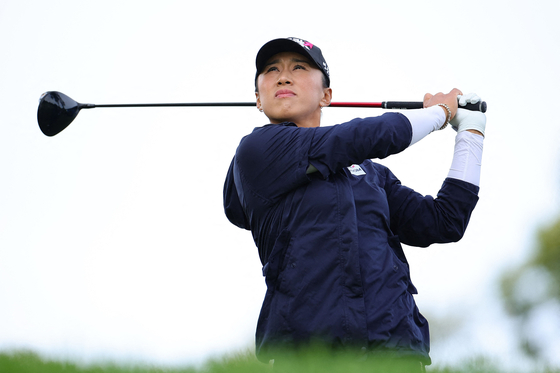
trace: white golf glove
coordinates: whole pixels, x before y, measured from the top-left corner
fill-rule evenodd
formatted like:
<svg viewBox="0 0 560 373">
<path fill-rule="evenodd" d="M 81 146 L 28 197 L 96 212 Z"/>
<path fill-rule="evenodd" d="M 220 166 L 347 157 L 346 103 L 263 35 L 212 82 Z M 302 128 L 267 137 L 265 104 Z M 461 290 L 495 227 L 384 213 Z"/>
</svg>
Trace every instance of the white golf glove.
<svg viewBox="0 0 560 373">
<path fill-rule="evenodd" d="M 458 96 L 459 102 L 459 107 L 455 116 L 450 122 L 451 126 L 455 131 L 460 132 L 471 129 L 479 131 L 484 136 L 485 132 L 486 118 L 485 114 L 479 111 L 473 111 L 465 109 L 461 109 L 461 106 L 464 106 L 468 104 L 476 104 L 482 99 L 474 93 L 470 93 L 466 95 Z"/>
</svg>

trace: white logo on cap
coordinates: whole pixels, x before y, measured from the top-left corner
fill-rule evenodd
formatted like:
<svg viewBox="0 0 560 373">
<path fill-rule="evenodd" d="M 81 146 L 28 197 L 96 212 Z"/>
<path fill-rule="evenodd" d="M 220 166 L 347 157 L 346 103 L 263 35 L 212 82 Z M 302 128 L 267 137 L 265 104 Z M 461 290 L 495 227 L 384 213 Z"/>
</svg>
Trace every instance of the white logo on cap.
<svg viewBox="0 0 560 373">
<path fill-rule="evenodd" d="M 303 47 L 309 50 L 313 47 L 313 44 L 310 43 L 298 38 L 289 37 L 288 39 L 293 41 L 299 44 Z"/>
</svg>

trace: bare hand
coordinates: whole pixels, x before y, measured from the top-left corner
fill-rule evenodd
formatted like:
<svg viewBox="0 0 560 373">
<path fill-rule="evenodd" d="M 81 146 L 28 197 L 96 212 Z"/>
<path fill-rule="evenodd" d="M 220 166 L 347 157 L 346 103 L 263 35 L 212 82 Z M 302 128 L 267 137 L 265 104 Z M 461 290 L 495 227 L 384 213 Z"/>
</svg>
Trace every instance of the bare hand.
<svg viewBox="0 0 560 373">
<path fill-rule="evenodd" d="M 463 93 L 458 89 L 455 88 L 446 94 L 440 92 L 434 95 L 427 93 L 425 94 L 423 102 L 425 108 L 439 104 L 439 103 L 446 104 L 449 108 L 451 112 L 451 119 L 455 117 L 457 111 L 458 105 L 457 96 Z M 446 117 L 448 112 L 443 107 L 442 108 L 445 112 Z"/>
</svg>

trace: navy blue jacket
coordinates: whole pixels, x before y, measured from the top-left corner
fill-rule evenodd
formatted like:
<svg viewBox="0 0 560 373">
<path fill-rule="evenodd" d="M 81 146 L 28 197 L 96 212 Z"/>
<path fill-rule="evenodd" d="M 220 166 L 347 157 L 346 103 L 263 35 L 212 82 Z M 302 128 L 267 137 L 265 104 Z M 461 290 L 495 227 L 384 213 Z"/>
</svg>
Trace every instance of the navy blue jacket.
<svg viewBox="0 0 560 373">
<path fill-rule="evenodd" d="M 383 158 L 402 151 L 411 143 L 412 129 L 407 117 L 396 113 L 387 113 L 379 117 L 360 119 L 334 126 L 301 129 L 292 123 L 259 127 L 241 140 L 228 172 L 224 187 L 224 206 L 227 217 L 233 224 L 251 231 L 258 250 L 266 278 L 267 290 L 258 322 L 256 336 L 256 349 L 259 359 L 266 362 L 274 358 L 275 348 L 288 346 L 318 338 L 334 346 L 357 346 L 372 350 L 389 349 L 407 355 L 416 355 L 426 363 L 430 364 L 428 323 L 419 312 L 412 295 L 417 293 L 410 279 L 408 264 L 400 244 L 425 247 L 433 243 L 455 242 L 462 237 L 477 201 L 478 186 L 454 179 L 446 179 L 436 198 L 424 196 L 402 185 L 387 167 L 371 162 L 370 158 Z M 309 165 L 315 166 L 319 172 L 306 174 Z"/>
</svg>

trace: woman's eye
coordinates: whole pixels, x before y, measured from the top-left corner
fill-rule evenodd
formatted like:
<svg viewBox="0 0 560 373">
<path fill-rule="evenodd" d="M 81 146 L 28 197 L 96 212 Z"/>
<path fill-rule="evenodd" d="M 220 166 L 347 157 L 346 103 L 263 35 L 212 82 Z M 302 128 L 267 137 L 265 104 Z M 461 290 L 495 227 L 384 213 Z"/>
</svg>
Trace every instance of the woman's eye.
<svg viewBox="0 0 560 373">
<path fill-rule="evenodd" d="M 295 65 L 294 69 L 304 69 L 305 71 L 305 67 L 301 65 Z"/>
<path fill-rule="evenodd" d="M 278 70 L 278 68 L 274 66 L 270 67 L 267 71 L 267 72 L 276 71 Z"/>
</svg>

